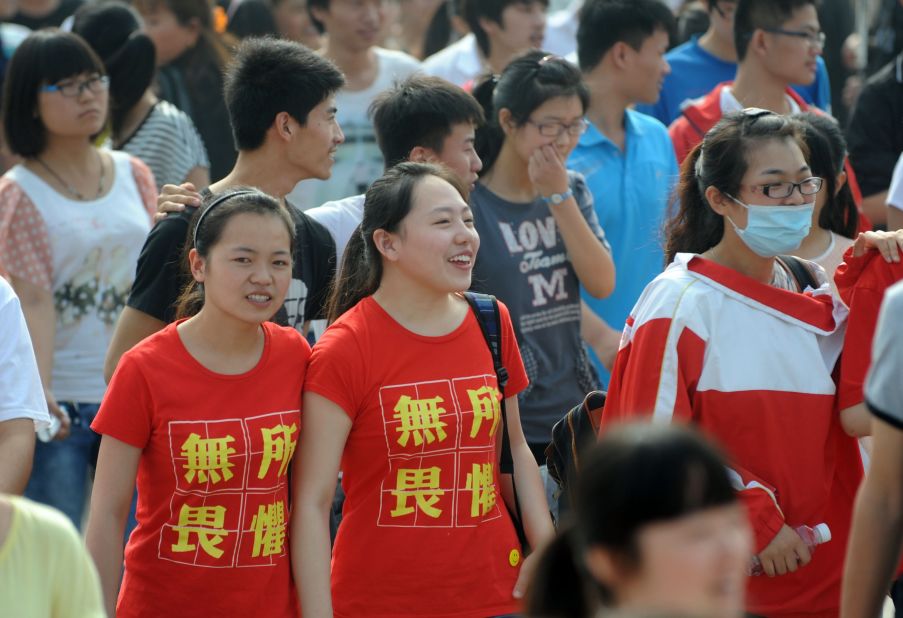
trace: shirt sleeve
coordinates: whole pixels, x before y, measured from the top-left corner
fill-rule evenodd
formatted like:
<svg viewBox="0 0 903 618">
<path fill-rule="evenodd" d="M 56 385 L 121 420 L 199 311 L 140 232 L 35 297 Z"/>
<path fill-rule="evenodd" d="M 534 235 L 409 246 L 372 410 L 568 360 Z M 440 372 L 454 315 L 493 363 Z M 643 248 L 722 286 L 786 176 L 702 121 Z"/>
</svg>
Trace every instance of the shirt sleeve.
<svg viewBox="0 0 903 618">
<path fill-rule="evenodd" d="M 0 279 L 0 291 L 0 331 L 3 343 L 0 347 L 0 422 L 18 418 L 29 418 L 34 420 L 37 426 L 49 425 L 50 419 L 31 341 L 18 299 L 4 280 Z"/>
<path fill-rule="evenodd" d="M 180 213 L 169 215 L 151 229 L 138 258 L 135 279 L 126 305 L 166 323 L 173 321 L 175 317 L 175 306 L 181 289 L 190 277 L 182 270 L 182 259 L 188 226 L 186 215 Z"/>
<path fill-rule="evenodd" d="M 49 236 L 45 221 L 32 201 L 14 181 L 3 177 L 0 181 L 0 271 L 21 279 L 47 291 L 52 289 L 53 266 Z"/>
<path fill-rule="evenodd" d="M 903 313 L 903 281 L 894 285 L 887 293 L 882 305 L 872 351 L 872 364 L 866 381 L 865 396 L 867 406 L 875 415 L 903 430 L 903 382 L 900 378 L 903 373 L 903 323 L 899 318 Z"/>
<path fill-rule="evenodd" d="M 672 317 L 643 317 L 640 323 L 632 314 L 628 319 L 612 372 L 612 376 L 600 427 L 600 432 L 619 422 L 651 417 L 654 421 L 673 422 L 689 422 L 694 420 L 693 399 L 702 370 L 706 347 L 704 339 L 688 327 L 681 324 Z M 783 524 L 784 519 L 775 497 L 775 489 L 771 484 L 749 472 L 734 461 L 728 467 L 729 477 L 748 510 L 756 541 L 756 552 L 761 551 L 774 537 Z"/>
<path fill-rule="evenodd" d="M 529 382 L 520 352 L 510 315 L 506 306 L 500 300 L 498 304 L 501 323 L 501 330 L 502 360 L 508 373 L 508 381 L 505 391 L 505 398 L 515 396 L 525 390 Z"/>
<path fill-rule="evenodd" d="M 132 172 L 142 200 L 144 207 L 152 221 L 156 211 L 157 188 L 155 179 L 151 170 L 145 163 L 136 157 L 132 157 L 131 162 Z"/>
<path fill-rule="evenodd" d="M 587 223 L 592 231 L 603 245 L 607 252 L 611 253 L 611 248 L 599 223 L 598 218 L 594 206 L 593 196 L 582 174 L 570 171 L 570 178 L 571 190 L 573 191 L 575 199 Z"/>
<path fill-rule="evenodd" d="M 342 323 L 334 323 L 324 334 L 313 348 L 305 378 L 304 391 L 316 393 L 335 403 L 354 421 L 364 398 L 364 376 L 368 375 L 365 358 L 356 335 L 348 326 Z"/>
<path fill-rule="evenodd" d="M 105 394 L 99 410 L 90 428 L 99 434 L 107 435 L 142 450 L 147 444 L 151 435 L 153 411 L 153 402 L 150 386 L 140 366 L 141 350 L 137 348 L 126 353 L 119 362 Z"/>
</svg>

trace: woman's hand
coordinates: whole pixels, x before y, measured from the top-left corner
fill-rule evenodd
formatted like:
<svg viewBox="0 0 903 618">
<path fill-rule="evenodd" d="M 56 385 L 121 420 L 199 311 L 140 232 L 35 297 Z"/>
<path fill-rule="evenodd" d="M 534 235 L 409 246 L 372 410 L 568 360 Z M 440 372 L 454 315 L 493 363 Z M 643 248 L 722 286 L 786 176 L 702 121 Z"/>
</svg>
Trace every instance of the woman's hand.
<svg viewBox="0 0 903 618">
<path fill-rule="evenodd" d="M 809 548 L 798 534 L 787 525 L 783 525 L 777 534 L 768 545 L 758 556 L 766 575 L 770 577 L 794 572 L 801 566 L 807 565 L 811 560 L 811 553 Z"/>
<path fill-rule="evenodd" d="M 528 165 L 528 175 L 538 193 L 543 197 L 547 197 L 553 194 L 559 194 L 567 192 L 569 188 L 569 182 L 567 169 L 556 148 L 550 143 L 535 150 L 531 156 Z"/>
<path fill-rule="evenodd" d="M 531 583 L 538 558 L 540 552 L 535 551 L 528 556 L 522 562 L 516 583 L 513 590 L 513 597 L 517 599 L 523 599 Z"/>
<path fill-rule="evenodd" d="M 889 263 L 894 262 L 900 262 L 900 252 L 903 247 L 903 229 L 890 232 L 880 231 L 872 231 L 860 233 L 856 239 L 853 246 L 853 256 L 857 257 L 861 256 L 869 250 L 876 249 L 880 252 L 884 260 Z"/>
</svg>

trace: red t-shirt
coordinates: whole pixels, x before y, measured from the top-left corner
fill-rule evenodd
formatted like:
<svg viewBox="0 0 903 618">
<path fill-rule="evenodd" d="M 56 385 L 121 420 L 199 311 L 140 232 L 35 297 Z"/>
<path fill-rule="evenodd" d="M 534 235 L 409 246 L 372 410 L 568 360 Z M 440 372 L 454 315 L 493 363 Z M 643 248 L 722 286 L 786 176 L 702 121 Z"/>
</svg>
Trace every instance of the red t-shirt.
<svg viewBox="0 0 903 618">
<path fill-rule="evenodd" d="M 860 403 L 864 400 L 863 388 L 871 360 L 872 343 L 882 300 L 886 289 L 903 278 L 903 263 L 887 263 L 876 250 L 870 251 L 858 258 L 853 258 L 851 247 L 844 255 L 844 263 L 836 270 L 835 279 L 841 297 L 850 309 L 844 343 L 838 391 L 838 404 L 840 409 L 845 409 Z"/>
<path fill-rule="evenodd" d="M 519 611 L 512 593 L 519 569 L 521 548 L 498 488 L 497 447 L 501 424 L 500 399 L 491 354 L 474 315 L 470 311 L 460 326 L 445 337 L 422 337 L 400 326 L 369 296 L 337 320 L 315 346 L 304 389 L 325 397 L 340 406 L 354 422 L 343 453 L 343 487 L 346 494 L 342 523 L 333 549 L 332 592 L 335 616 L 484 618 Z M 507 309 L 500 304 L 503 360 L 510 376 L 504 396 L 517 395 L 528 383 Z"/>
<path fill-rule="evenodd" d="M 125 573 L 117 605 L 117 617 L 240 616 L 296 617 L 298 613 L 288 554 L 289 507 L 286 475 L 300 430 L 300 397 L 311 347 L 295 330 L 264 323 L 265 347 L 257 366 L 242 375 L 222 375 L 207 370 L 187 352 L 173 323 L 123 355 L 91 429 L 142 449 L 137 476 L 137 525 L 125 548 Z"/>
</svg>

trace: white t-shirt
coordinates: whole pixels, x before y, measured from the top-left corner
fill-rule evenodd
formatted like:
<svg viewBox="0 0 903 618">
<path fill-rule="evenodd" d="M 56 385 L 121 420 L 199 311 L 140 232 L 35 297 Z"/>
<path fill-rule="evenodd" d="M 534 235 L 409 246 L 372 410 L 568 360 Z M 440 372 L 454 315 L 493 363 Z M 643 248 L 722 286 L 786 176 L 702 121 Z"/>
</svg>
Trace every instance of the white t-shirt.
<svg viewBox="0 0 903 618">
<path fill-rule="evenodd" d="M 0 277 L 0 422 L 20 418 L 32 418 L 37 428 L 49 425 L 50 419 L 31 341 L 19 301 L 12 288 L 6 280 Z"/>
<path fill-rule="evenodd" d="M 887 201 L 888 206 L 894 207 L 899 210 L 903 210 L 903 155 L 902 153 L 895 166 L 888 194 Z"/>
<path fill-rule="evenodd" d="M 489 72 L 484 66 L 474 34 L 468 34 L 462 38 L 426 59 L 423 64 L 423 71 L 429 75 L 442 78 L 454 84 L 462 87 L 485 72 Z"/>
<path fill-rule="evenodd" d="M 341 268 L 342 258 L 348 242 L 355 230 L 361 224 L 365 198 L 365 194 L 360 194 L 340 200 L 328 202 L 305 213 L 325 227 L 332 236 L 336 247 L 336 260 L 337 268 Z"/>
<path fill-rule="evenodd" d="M 731 86 L 727 86 L 721 90 L 720 101 L 722 116 L 734 112 L 743 111 L 744 107 L 742 103 L 733 95 Z M 791 96 L 785 94 L 785 98 L 790 108 L 790 115 L 798 114 L 802 111 L 799 105 Z"/>
<path fill-rule="evenodd" d="M 404 53 L 376 47 L 378 73 L 372 85 L 364 90 L 355 91 L 341 90 L 336 97 L 337 112 L 336 118 L 345 136 L 345 141 L 337 150 L 330 180 L 311 179 L 300 182 L 288 196 L 288 200 L 303 210 L 351 195 L 365 192 L 371 183 L 382 175 L 384 166 L 383 158 L 376 141 L 375 131 L 368 115 L 368 108 L 376 96 L 419 70 L 421 66 L 416 59 Z"/>
<path fill-rule="evenodd" d="M 903 430 L 903 382 L 899 379 L 903 371 L 903 322 L 899 319 L 903 312 L 903 282 L 898 282 L 885 293 L 875 334 L 872 351 L 872 362 L 866 382 L 865 398 L 869 408 L 875 415 Z"/>
<path fill-rule="evenodd" d="M 583 0 L 572 0 L 570 4 L 565 8 L 549 15 L 547 23 L 543 45 L 543 49 L 551 53 L 565 57 L 576 52 L 576 38 L 579 21 L 579 12 L 583 4 Z"/>
</svg>

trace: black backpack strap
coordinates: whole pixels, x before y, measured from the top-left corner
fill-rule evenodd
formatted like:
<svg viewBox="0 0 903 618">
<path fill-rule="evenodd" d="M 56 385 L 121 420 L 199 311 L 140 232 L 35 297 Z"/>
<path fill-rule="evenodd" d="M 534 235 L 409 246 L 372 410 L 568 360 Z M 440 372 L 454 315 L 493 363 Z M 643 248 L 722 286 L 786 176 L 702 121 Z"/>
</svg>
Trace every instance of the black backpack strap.
<svg viewBox="0 0 903 618">
<path fill-rule="evenodd" d="M 798 285 L 801 291 L 804 291 L 809 287 L 816 290 L 820 285 L 811 271 L 801 259 L 795 256 L 789 255 L 779 255 L 776 259 L 792 274 Z"/>
</svg>

